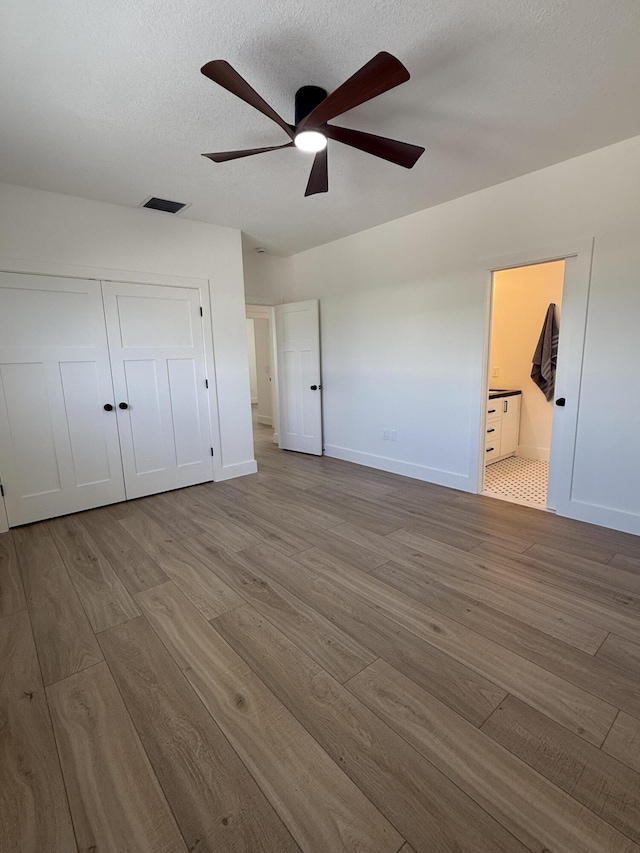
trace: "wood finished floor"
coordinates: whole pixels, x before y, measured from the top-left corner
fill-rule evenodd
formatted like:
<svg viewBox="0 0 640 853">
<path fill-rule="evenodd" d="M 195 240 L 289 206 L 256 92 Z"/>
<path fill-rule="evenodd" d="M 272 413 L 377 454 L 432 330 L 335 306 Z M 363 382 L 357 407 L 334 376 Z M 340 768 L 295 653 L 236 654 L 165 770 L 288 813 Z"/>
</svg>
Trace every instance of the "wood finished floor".
<svg viewBox="0 0 640 853">
<path fill-rule="evenodd" d="M 640 538 L 333 460 L 280 452 L 272 445 L 270 429 L 255 427 L 260 474 L 220 484 L 203 485 L 20 528 L 0 537 L 0 849 L 5 853 L 206 853 L 454 853 L 640 853 Z"/>
</svg>

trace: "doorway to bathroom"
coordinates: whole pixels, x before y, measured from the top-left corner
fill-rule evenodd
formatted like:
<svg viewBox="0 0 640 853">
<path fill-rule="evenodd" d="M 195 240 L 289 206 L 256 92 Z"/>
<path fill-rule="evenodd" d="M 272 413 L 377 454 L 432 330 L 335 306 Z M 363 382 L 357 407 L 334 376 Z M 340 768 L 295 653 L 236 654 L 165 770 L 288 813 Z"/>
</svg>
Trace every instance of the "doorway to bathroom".
<svg viewBox="0 0 640 853">
<path fill-rule="evenodd" d="M 478 401 L 478 443 L 474 449 L 477 463 L 477 492 L 515 503 L 523 503 L 570 518 L 585 518 L 585 505 L 574 492 L 574 465 L 577 445 L 580 441 L 579 422 L 580 399 L 594 239 L 587 238 L 486 259 L 486 307 L 484 337 L 484 356 L 481 368 Z M 526 344 L 525 354 L 527 361 L 525 373 L 512 379 L 508 362 L 496 363 L 499 353 L 492 354 L 494 300 L 502 274 L 514 271 L 522 278 L 529 277 L 529 286 L 522 295 L 523 304 L 545 267 L 563 272 L 561 296 L 548 290 L 535 315 L 533 334 L 521 335 Z M 526 388 L 540 396 L 538 400 L 552 420 L 550 451 L 547 466 L 547 494 L 533 499 L 508 492 L 504 484 L 487 483 L 487 469 L 492 475 L 491 464 L 503 461 L 502 442 L 499 447 L 499 458 L 487 448 L 496 447 L 495 442 L 487 444 L 487 437 L 497 438 L 496 433 L 489 433 L 489 420 L 499 414 L 494 402 L 500 401 L 505 419 L 505 459 L 512 459 L 511 465 L 532 464 L 548 460 L 532 458 L 532 448 L 541 447 L 528 429 L 521 429 L 527 415 L 523 408 L 515 428 L 513 419 L 516 397 L 522 406 L 522 393 L 504 397 L 506 391 L 522 392 Z M 534 355 L 552 299 L 556 299 L 557 319 L 559 335 L 554 394 L 551 401 L 531 376 Z M 517 332 L 525 310 L 515 305 L 507 320 Z M 602 524 L 603 513 L 592 513 L 591 520 Z M 506 451 L 515 434 L 515 450 Z M 491 376 L 492 368 L 498 368 L 498 376 Z M 515 482 L 525 480 L 521 473 Z M 511 387 L 513 382 L 524 387 Z M 561 264 L 552 268 L 552 262 Z"/>
<path fill-rule="evenodd" d="M 559 341 L 562 336 L 562 308 L 565 273 L 565 259 L 493 271 L 492 279 L 491 310 L 484 448 L 484 495 L 546 510 L 549 502 L 549 472 L 556 405 L 555 389 L 558 366 Z"/>
</svg>

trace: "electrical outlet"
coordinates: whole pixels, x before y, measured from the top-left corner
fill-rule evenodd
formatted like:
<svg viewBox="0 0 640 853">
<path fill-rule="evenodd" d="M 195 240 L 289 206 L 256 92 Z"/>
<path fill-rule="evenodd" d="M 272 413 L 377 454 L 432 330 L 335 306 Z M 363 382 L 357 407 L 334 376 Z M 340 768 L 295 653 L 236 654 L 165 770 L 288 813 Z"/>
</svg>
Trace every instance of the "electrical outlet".
<svg viewBox="0 0 640 853">
<path fill-rule="evenodd" d="M 382 437 L 385 441 L 389 440 L 389 430 L 387 429 L 383 429 L 382 433 Z"/>
<path fill-rule="evenodd" d="M 494 366 L 491 370 L 491 377 L 494 378 L 498 378 L 499 376 L 499 368 Z"/>
<path fill-rule="evenodd" d="M 397 434 L 396 430 L 389 430 L 389 440 L 394 441 L 398 440 L 397 439 Z"/>
</svg>

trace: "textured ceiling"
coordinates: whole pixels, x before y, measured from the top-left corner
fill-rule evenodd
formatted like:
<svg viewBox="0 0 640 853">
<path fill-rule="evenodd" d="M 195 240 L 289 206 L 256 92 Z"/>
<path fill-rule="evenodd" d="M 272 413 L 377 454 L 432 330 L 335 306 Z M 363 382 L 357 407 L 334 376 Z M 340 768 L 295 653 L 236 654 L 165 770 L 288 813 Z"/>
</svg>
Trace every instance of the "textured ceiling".
<svg viewBox="0 0 640 853">
<path fill-rule="evenodd" d="M 274 252 L 288 255 L 566 159 L 640 133 L 640 1 L 629 0 L 301 0 L 3 0 L 0 21 L 0 180 L 134 207 L 151 194 L 192 203 L 185 217 L 243 229 L 250 245 L 264 245 Z M 226 58 L 286 120 L 293 121 L 293 96 L 299 85 L 317 84 L 331 91 L 381 49 L 399 56 L 412 74 L 412 80 L 334 122 L 425 146 L 427 151 L 411 172 L 334 142 L 329 145 L 330 193 L 303 198 L 312 155 L 289 149 L 219 165 L 200 157 L 202 152 L 279 144 L 287 140 L 276 125 L 203 77 L 198 70 L 209 59 Z"/>
</svg>

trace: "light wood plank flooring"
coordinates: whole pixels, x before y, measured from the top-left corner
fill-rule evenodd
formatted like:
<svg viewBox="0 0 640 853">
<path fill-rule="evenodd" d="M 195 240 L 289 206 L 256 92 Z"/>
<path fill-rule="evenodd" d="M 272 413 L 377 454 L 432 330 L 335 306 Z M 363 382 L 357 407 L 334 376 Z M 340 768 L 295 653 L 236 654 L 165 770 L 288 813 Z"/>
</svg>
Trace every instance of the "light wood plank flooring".
<svg viewBox="0 0 640 853">
<path fill-rule="evenodd" d="M 20 528 L 0 538 L 0 850 L 7 853 L 206 853 L 633 853 L 640 853 L 640 538 L 334 460 L 281 452 L 272 445 L 270 429 L 255 425 L 260 474 L 220 484 L 208 484 Z"/>
</svg>

